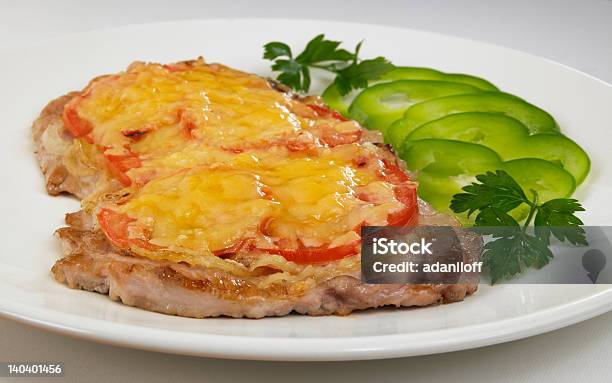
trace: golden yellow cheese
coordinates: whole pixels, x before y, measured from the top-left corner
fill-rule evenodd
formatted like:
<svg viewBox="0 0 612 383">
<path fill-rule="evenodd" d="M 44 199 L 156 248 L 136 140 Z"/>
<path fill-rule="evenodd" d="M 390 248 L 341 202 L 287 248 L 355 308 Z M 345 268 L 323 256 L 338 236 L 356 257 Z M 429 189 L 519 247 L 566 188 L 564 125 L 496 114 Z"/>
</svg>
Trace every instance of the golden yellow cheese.
<svg viewBox="0 0 612 383">
<path fill-rule="evenodd" d="M 333 148 L 320 148 L 315 152 L 287 155 L 280 148 L 274 151 L 255 151 L 234 155 L 229 161 L 212 163 L 152 180 L 137 191 L 125 202 L 112 209 L 133 218 L 131 236 L 177 252 L 211 254 L 239 245 L 241 241 L 247 239 L 260 248 L 269 248 L 280 244 L 283 248 L 294 249 L 300 246 L 314 247 L 326 245 L 332 247 L 340 246 L 359 240 L 355 228 L 364 223 L 371 225 L 384 225 L 389 213 L 402 209 L 403 205 L 394 197 L 394 185 L 381 179 L 382 163 L 374 160 L 368 166 L 360 167 L 354 162 L 355 157 L 372 157 L 377 149 L 359 144 L 351 144 Z M 362 194 L 377 195 L 377 203 L 359 198 Z"/>
<path fill-rule="evenodd" d="M 310 106 L 286 93 L 278 92 L 265 79 L 219 65 L 198 61 L 171 65 L 135 63 L 125 72 L 96 79 L 68 107 L 92 130 L 77 141 L 74 153 L 88 153 L 88 164 L 97 161 L 128 188 L 106 196 L 95 195 L 85 200 L 84 207 L 91 211 L 111 211 L 119 215 L 99 224 L 115 244 L 118 237 L 134 252 L 145 257 L 221 267 L 216 256 L 248 246 L 248 251 L 265 253 L 271 249 L 336 248 L 357 243 L 360 224 L 385 225 L 390 215 L 406 209 L 405 202 L 396 196 L 397 182 L 385 177 L 386 166 L 384 149 L 360 141 L 362 130 L 356 122 L 343 119 L 320 107 Z M 260 259 L 261 265 L 280 265 L 279 255 L 269 254 Z M 233 273 L 247 272 L 235 265 Z"/>
<path fill-rule="evenodd" d="M 126 73 L 105 77 L 93 82 L 77 107 L 79 117 L 94 126 L 91 135 L 94 143 L 114 150 L 108 154 L 122 154 L 128 144 L 133 152 L 151 155 L 166 151 L 193 139 L 208 145 L 231 149 L 249 144 L 266 143 L 290 139 L 302 135 L 314 142 L 314 137 L 308 137 L 308 130 L 316 124 L 315 120 L 306 118 L 314 115 L 292 99 L 290 95 L 276 91 L 262 78 L 216 64 L 208 65 L 196 63 L 177 70 L 164 65 L 139 63 L 131 66 Z M 306 114 L 300 117 L 296 112 Z"/>
</svg>

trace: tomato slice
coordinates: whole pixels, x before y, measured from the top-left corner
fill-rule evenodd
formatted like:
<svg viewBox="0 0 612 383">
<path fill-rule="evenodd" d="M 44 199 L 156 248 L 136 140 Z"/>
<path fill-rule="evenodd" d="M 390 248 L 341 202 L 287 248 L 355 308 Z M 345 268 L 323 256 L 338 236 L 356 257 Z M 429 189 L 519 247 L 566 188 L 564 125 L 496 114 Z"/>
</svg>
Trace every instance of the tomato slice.
<svg viewBox="0 0 612 383">
<path fill-rule="evenodd" d="M 389 214 L 387 220 L 387 226 L 414 226 L 418 224 L 418 209 L 416 187 L 409 185 L 396 186 L 394 191 L 396 198 L 405 206 L 398 211 Z"/>
<path fill-rule="evenodd" d="M 128 171 L 133 168 L 136 168 L 142 166 L 142 164 L 137 154 L 130 152 L 128 154 L 120 155 L 116 155 L 104 154 L 108 167 L 112 174 L 125 186 L 130 186 L 132 182 L 126 173 Z"/>
<path fill-rule="evenodd" d="M 389 182 L 395 185 L 394 192 L 396 199 L 403 204 L 404 208 L 389 214 L 387 220 L 387 226 L 413 226 L 418 224 L 418 207 L 416 186 L 410 183 L 410 179 L 406 173 L 396 165 L 392 164 L 385 160 L 384 162 L 385 168 L 383 172 L 382 177 Z"/>
<path fill-rule="evenodd" d="M 98 212 L 97 217 L 99 223 L 102 230 L 113 244 L 120 248 L 127 250 L 133 245 L 150 250 L 157 250 L 162 248 L 143 239 L 137 238 L 129 238 L 128 224 L 137 221 L 124 213 L 119 213 L 107 208 L 103 208 Z"/>
<path fill-rule="evenodd" d="M 337 119 L 341 121 L 349 121 L 349 119 L 341 115 L 340 113 L 325 106 L 313 104 L 308 104 L 308 107 L 314 111 L 318 115 L 322 117 L 331 117 Z"/>
<path fill-rule="evenodd" d="M 385 166 L 384 170 L 380 175 L 383 179 L 395 185 L 394 194 L 398 201 L 402 203 L 403 208 L 397 211 L 390 213 L 387 218 L 387 226 L 415 226 L 418 222 L 418 211 L 416 187 L 410 181 L 408 175 L 397 166 L 387 161 L 383 161 Z M 290 261 L 301 264 L 308 264 L 334 261 L 359 253 L 360 240 L 350 244 L 329 248 L 328 246 L 310 247 L 301 246 L 296 249 L 284 249 L 280 248 L 268 249 L 259 249 L 271 254 L 278 254 Z M 358 233 L 363 224 L 359 224 L 354 230 Z M 368 196 L 364 195 L 362 199 L 367 200 Z"/>
<path fill-rule="evenodd" d="M 282 256 L 289 261 L 301 264 L 308 264 L 335 261 L 351 255 L 357 254 L 360 241 L 357 241 L 353 243 L 341 246 L 330 248 L 326 246 L 314 247 L 300 247 L 296 249 L 260 249 L 271 254 L 277 254 Z"/>
<path fill-rule="evenodd" d="M 62 119 L 66 127 L 71 134 L 76 138 L 82 137 L 88 135 L 93 129 L 92 124 L 88 121 L 80 117 L 76 108 L 81 98 L 82 97 L 78 96 L 65 105 L 62 115 Z"/>
<path fill-rule="evenodd" d="M 97 217 L 99 223 L 103 231 L 112 243 L 123 249 L 129 249 L 130 241 L 128 235 L 128 224 L 136 220 L 123 213 L 118 213 L 109 209 L 103 208 L 98 212 Z"/>
<path fill-rule="evenodd" d="M 322 135 L 321 140 L 326 144 L 331 147 L 358 142 L 361 138 L 363 133 L 362 129 L 356 126 L 355 130 L 340 132 L 333 129 L 332 127 L 327 126 L 322 128 L 321 135 Z"/>
<path fill-rule="evenodd" d="M 385 162 L 385 169 L 381 176 L 395 185 L 395 197 L 403 204 L 404 208 L 389 214 L 387 220 L 387 226 L 397 226 L 416 225 L 418 221 L 418 213 L 416 189 L 406 174 L 399 167 Z M 301 264 L 311 264 L 335 261 L 359 253 L 360 240 L 348 244 L 331 248 L 327 245 L 315 247 L 299 246 L 295 249 L 271 248 L 260 248 L 259 250 L 272 254 L 279 254 L 289 261 Z M 141 239 L 130 239 L 128 235 L 128 225 L 135 220 L 123 213 L 118 213 L 108 209 L 101 209 L 97 216 L 101 227 L 111 242 L 121 248 L 128 249 L 132 245 L 152 250 L 161 248 Z M 213 252 L 218 256 L 222 256 L 239 251 L 250 246 L 247 241 L 239 241 L 233 246 Z"/>
<path fill-rule="evenodd" d="M 178 122 L 182 128 L 183 134 L 189 139 L 193 138 L 193 133 L 192 135 L 193 130 L 197 129 L 198 127 L 196 123 L 195 119 L 189 112 L 182 109 L 177 109 L 177 116 Z"/>
<path fill-rule="evenodd" d="M 101 208 L 97 215 L 97 218 L 101 228 L 111 242 L 118 247 L 125 250 L 129 250 L 131 246 L 136 246 L 144 249 L 153 250 L 158 250 L 164 248 L 140 238 L 129 238 L 129 224 L 137 220 L 124 213 L 119 213 L 113 210 L 106 208 Z M 213 255 L 222 256 L 235 253 L 250 246 L 250 241 L 246 240 L 241 240 L 229 247 L 213 251 Z"/>
<path fill-rule="evenodd" d="M 361 139 L 363 132 L 361 128 L 355 123 L 355 129 L 346 131 L 338 131 L 327 125 L 319 127 L 321 140 L 330 147 L 357 142 Z M 337 112 L 324 106 L 313 104 L 308 104 L 309 108 L 314 111 L 317 116 L 325 118 L 333 118 L 340 121 L 351 121 Z"/>
<path fill-rule="evenodd" d="M 395 185 L 405 183 L 410 181 L 409 176 L 401 169 L 396 165 L 391 163 L 387 160 L 383 160 L 384 165 L 384 169 L 380 176 L 389 182 Z"/>
<path fill-rule="evenodd" d="M 136 246 L 144 249 L 153 250 L 158 250 L 164 248 L 140 238 L 129 238 L 129 224 L 137 220 L 124 213 L 119 213 L 113 210 L 106 208 L 101 208 L 97 215 L 97 218 L 101 228 L 111 242 L 118 247 L 125 250 L 129 250 L 131 246 Z M 241 240 L 229 247 L 213 251 L 213 254 L 219 257 L 237 252 L 243 249 L 252 249 L 250 240 Z"/>
</svg>

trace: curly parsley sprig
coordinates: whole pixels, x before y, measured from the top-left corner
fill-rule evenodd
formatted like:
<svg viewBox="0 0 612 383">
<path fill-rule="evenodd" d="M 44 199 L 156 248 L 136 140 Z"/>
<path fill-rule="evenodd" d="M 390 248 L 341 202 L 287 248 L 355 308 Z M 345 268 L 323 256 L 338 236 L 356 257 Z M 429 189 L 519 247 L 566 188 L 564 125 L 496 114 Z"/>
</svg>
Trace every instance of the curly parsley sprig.
<svg viewBox="0 0 612 383">
<path fill-rule="evenodd" d="M 275 41 L 265 44 L 263 58 L 273 61 L 272 70 L 280 73 L 277 77 L 278 81 L 298 91 L 308 92 L 311 84 L 311 78 L 310 69 L 315 68 L 331 72 L 336 74 L 334 82 L 341 95 L 345 95 L 354 89 L 365 88 L 369 81 L 376 80 L 395 67 L 385 57 L 377 57 L 372 59 L 360 60 L 359 55 L 362 43 L 358 43 L 353 53 L 339 47 L 342 42 L 327 40 L 322 33 L 309 41 L 304 50 L 298 55 L 294 57 L 291 49 L 287 44 Z"/>
<path fill-rule="evenodd" d="M 485 244 L 483 256 L 483 265 L 489 269 L 492 283 L 505 279 L 509 279 L 529 267 L 540 268 L 549 263 L 553 255 L 549 248 L 551 234 L 560 241 L 566 241 L 574 245 L 588 246 L 582 222 L 574 213 L 585 210 L 576 199 L 554 199 L 540 204 L 536 190 L 530 190 L 533 197 L 529 199 L 519 184 L 506 171 L 498 170 L 476 176 L 477 181 L 463 188 L 464 193 L 454 195 L 449 208 L 456 213 L 468 212 L 468 216 L 477 211 L 475 224 L 483 234 L 491 235 L 494 240 Z M 522 204 L 529 206 L 529 212 L 525 222 L 521 225 L 508 213 Z M 528 230 L 533 219 L 533 234 Z"/>
</svg>

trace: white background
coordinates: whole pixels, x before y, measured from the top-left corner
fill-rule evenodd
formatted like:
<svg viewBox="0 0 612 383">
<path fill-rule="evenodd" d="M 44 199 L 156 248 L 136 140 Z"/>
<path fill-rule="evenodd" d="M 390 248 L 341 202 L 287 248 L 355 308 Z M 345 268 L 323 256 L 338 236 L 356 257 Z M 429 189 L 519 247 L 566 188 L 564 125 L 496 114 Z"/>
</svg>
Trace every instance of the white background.
<svg viewBox="0 0 612 383">
<path fill-rule="evenodd" d="M 363 22 L 410 27 L 491 42 L 536 54 L 576 68 L 612 83 L 612 0 L 568 1 L 493 1 L 489 0 L 453 1 L 319 1 L 218 1 L 122 1 L 112 0 L 92 2 L 59 0 L 49 1 L 0 1 L 0 47 L 25 43 L 64 34 L 131 24 L 169 20 L 226 17 L 289 17 Z M 484 382 L 572 382 L 577 381 L 612 382 L 612 313 L 573 326 L 524 340 L 478 349 L 438 355 L 381 361 L 328 363 L 291 363 L 228 361 L 168 355 L 106 346 L 64 337 L 5 320 L 0 320 L 0 361 L 64 361 L 66 365 L 65 381 L 132 381 L 165 382 L 169 380 L 211 382 L 269 382 L 279 380 L 294 382 L 348 381 L 357 382 L 455 381 Z"/>
</svg>

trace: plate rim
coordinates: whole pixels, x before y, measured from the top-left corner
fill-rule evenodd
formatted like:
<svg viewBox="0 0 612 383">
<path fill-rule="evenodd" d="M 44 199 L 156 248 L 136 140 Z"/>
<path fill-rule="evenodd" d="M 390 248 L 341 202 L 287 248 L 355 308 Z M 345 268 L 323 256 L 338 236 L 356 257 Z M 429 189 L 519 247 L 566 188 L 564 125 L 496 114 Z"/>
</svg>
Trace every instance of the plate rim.
<svg viewBox="0 0 612 383">
<path fill-rule="evenodd" d="M 426 355 L 470 349 L 503 343 L 553 331 L 597 316 L 612 310 L 612 285 L 604 290 L 578 299 L 525 315 L 491 322 L 438 330 L 431 330 L 414 333 L 332 338 L 318 337 L 301 338 L 206 334 L 147 327 L 124 323 L 112 322 L 112 328 L 107 328 L 109 322 L 93 317 L 84 322 L 80 315 L 41 308 L 35 308 L 36 316 L 22 313 L 19 307 L 29 307 L 13 302 L 13 306 L 4 304 L 0 306 L 0 316 L 49 331 L 99 343 L 144 350 L 194 356 L 230 359 L 270 361 L 336 361 L 369 360 Z M 192 347 L 194 338 L 208 339 L 205 346 Z M 39 319 L 59 315 L 55 320 Z M 393 340 L 384 344 L 381 340 Z M 249 346 L 245 353 L 245 343 Z M 441 333 L 445 340 L 440 341 Z M 279 317 L 266 320 L 283 319 Z M 141 309 L 128 307 L 135 310 Z"/>
<path fill-rule="evenodd" d="M 270 337 L 192 333 L 166 329 L 146 327 L 118 322 L 110 322 L 95 318 L 79 322 L 82 317 L 76 314 L 25 305 L 4 299 L 0 300 L 0 316 L 46 330 L 95 342 L 138 349 L 187 355 L 234 359 L 289 361 L 330 361 L 380 359 L 440 353 L 491 345 L 524 338 L 558 329 L 605 313 L 612 310 L 612 285 L 607 289 L 567 302 L 525 315 L 489 322 L 439 330 L 430 330 L 414 333 L 377 335 L 335 338 L 314 337 L 310 338 Z M 374 27 L 423 34 L 474 43 L 496 49 L 501 49 L 568 70 L 610 88 L 612 84 L 575 68 L 535 54 L 489 42 L 419 29 L 370 23 L 317 19 L 252 17 L 226 18 L 187 19 L 131 24 L 72 33 L 32 41 L 19 46 L 0 47 L 0 52 L 20 51 L 26 47 L 34 47 L 52 42 L 100 33 L 176 24 L 197 23 L 226 23 L 243 21 L 258 22 L 295 22 Z M 195 336 L 212 340 L 206 347 L 189 345 L 189 340 Z M 182 334 L 183 341 L 176 343 L 176 337 L 163 344 L 162 337 Z M 245 341 L 249 343 L 250 349 L 244 352 Z M 435 333 L 436 343 L 427 337 Z M 394 341 L 381 345 L 381 339 Z M 440 333 L 447 335 L 444 340 L 440 340 Z M 120 337 L 128 333 L 133 336 Z M 474 336 L 474 329 L 480 330 Z M 312 353 L 315 348 L 321 352 Z"/>
</svg>

